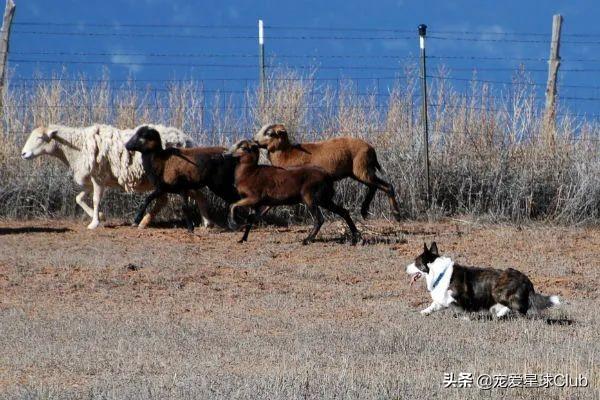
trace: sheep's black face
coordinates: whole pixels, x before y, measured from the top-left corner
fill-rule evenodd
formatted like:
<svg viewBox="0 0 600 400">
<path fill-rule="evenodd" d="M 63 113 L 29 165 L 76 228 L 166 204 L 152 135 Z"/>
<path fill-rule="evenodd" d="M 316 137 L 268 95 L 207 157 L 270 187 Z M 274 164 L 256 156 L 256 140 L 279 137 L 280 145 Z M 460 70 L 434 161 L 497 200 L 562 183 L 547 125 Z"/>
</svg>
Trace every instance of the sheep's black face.
<svg viewBox="0 0 600 400">
<path fill-rule="evenodd" d="M 162 144 L 161 140 L 160 135 L 157 130 L 145 126 L 138 129 L 134 136 L 127 142 L 125 146 L 128 151 L 137 151 L 143 153 L 149 153 L 157 151 L 162 149 Z"/>
<path fill-rule="evenodd" d="M 242 151 L 249 154 L 254 154 L 258 155 L 259 153 L 259 149 L 260 149 L 258 144 L 254 142 L 252 142 L 242 148 Z"/>
</svg>

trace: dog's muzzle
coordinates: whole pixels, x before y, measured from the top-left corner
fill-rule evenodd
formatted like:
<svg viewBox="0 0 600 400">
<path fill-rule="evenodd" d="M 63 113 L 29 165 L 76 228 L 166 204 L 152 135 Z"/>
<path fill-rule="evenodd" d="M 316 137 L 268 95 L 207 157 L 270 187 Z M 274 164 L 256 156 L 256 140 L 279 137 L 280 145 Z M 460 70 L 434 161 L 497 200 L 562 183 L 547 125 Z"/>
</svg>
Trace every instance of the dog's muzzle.
<svg viewBox="0 0 600 400">
<path fill-rule="evenodd" d="M 423 273 L 416 267 L 414 263 L 412 263 L 406 267 L 406 273 L 410 275 L 411 275 L 411 279 L 410 284 L 411 286 L 422 277 Z"/>
</svg>

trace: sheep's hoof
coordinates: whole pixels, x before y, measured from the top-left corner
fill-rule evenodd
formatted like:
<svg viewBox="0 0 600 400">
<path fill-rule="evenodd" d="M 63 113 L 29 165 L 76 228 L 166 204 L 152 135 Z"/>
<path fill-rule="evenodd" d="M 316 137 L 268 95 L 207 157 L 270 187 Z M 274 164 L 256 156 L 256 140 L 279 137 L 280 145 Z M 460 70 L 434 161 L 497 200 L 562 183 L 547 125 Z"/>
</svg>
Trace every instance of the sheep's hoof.
<svg viewBox="0 0 600 400">
<path fill-rule="evenodd" d="M 215 223 L 212 221 L 208 219 L 204 219 L 203 217 L 202 224 L 204 228 L 213 228 L 215 227 Z"/>
<path fill-rule="evenodd" d="M 240 244 L 244 243 L 248 240 L 241 238 L 243 239 L 238 240 L 237 243 Z"/>
<path fill-rule="evenodd" d="M 366 210 L 361 210 L 361 217 L 365 220 L 367 220 L 369 217 L 369 212 Z"/>
<path fill-rule="evenodd" d="M 234 221 L 230 220 L 228 222 L 228 226 L 230 230 L 235 231 L 237 231 L 239 229 L 239 225 Z"/>
<path fill-rule="evenodd" d="M 150 223 L 152 219 L 152 218 L 151 214 L 147 214 L 139 221 L 136 220 L 137 224 L 140 229 L 143 229 L 147 227 Z"/>
<path fill-rule="evenodd" d="M 308 245 L 312 243 L 312 239 L 308 238 L 307 238 L 302 241 L 302 245 Z"/>
<path fill-rule="evenodd" d="M 393 213 L 393 216 L 397 222 L 401 222 L 403 218 L 402 217 L 401 213 Z"/>
<path fill-rule="evenodd" d="M 98 220 L 93 220 L 87 227 L 87 229 L 91 229 L 89 230 L 95 229 L 100 225 L 100 221 Z"/>
</svg>

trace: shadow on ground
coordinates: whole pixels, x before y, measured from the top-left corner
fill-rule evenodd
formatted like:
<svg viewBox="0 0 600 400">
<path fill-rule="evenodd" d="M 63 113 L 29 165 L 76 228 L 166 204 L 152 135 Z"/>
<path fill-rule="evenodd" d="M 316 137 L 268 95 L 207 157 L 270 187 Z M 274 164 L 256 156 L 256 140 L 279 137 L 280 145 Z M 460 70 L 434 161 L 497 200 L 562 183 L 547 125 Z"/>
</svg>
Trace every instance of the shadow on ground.
<svg viewBox="0 0 600 400">
<path fill-rule="evenodd" d="M 546 324 L 551 325 L 569 326 L 574 325 L 576 321 L 565 316 L 558 317 L 554 318 L 537 315 L 528 315 L 524 318 L 531 320 L 543 320 Z M 516 315 L 499 319 L 495 318 L 491 315 L 487 313 L 479 313 L 466 317 L 473 321 L 480 321 L 484 322 L 491 321 L 505 322 L 514 321 L 522 317 Z M 455 315 L 454 318 L 459 318 L 459 315 Z"/>
<path fill-rule="evenodd" d="M 73 230 L 67 228 L 63 228 L 41 227 L 17 227 L 13 228 L 0 228 L 0 236 L 3 235 L 24 234 L 27 233 L 63 233 L 68 232 Z"/>
</svg>

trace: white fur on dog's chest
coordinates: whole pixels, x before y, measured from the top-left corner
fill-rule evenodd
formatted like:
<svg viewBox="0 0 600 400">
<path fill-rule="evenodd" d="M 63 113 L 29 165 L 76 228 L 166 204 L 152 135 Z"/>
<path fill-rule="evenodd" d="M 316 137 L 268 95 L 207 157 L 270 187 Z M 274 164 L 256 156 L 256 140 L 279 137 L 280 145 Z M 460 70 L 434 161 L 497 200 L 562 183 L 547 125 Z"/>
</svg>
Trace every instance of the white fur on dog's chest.
<svg viewBox="0 0 600 400">
<path fill-rule="evenodd" d="M 434 262 L 428 265 L 429 269 L 429 273 L 425 275 L 428 290 L 434 302 L 446 307 L 455 301 L 450 290 L 448 290 L 453 272 L 453 261 L 447 257 L 438 257 Z"/>
</svg>

